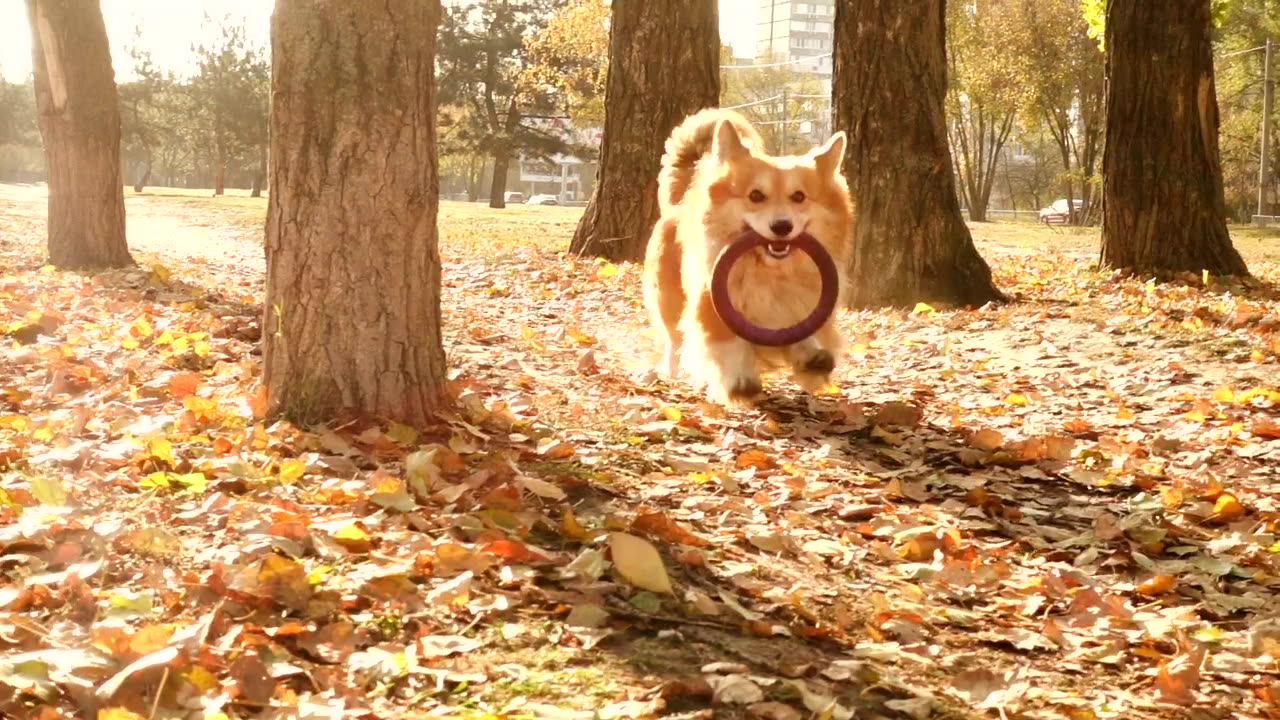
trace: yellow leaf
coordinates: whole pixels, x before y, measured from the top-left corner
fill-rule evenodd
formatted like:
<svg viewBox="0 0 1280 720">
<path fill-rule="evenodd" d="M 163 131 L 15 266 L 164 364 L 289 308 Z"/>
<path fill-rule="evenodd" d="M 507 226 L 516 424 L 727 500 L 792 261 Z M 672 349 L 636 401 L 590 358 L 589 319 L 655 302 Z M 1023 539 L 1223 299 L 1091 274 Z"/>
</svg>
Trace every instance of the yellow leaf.
<svg viewBox="0 0 1280 720">
<path fill-rule="evenodd" d="M 46 425 L 37 429 L 32 432 L 32 438 L 42 442 L 51 441 L 54 437 L 53 429 Z"/>
<path fill-rule="evenodd" d="M 149 474 L 140 481 L 139 485 L 144 488 L 168 488 L 170 485 L 168 473 L 160 471 Z"/>
<path fill-rule="evenodd" d="M 1005 403 L 1009 405 L 1022 406 L 1027 405 L 1029 401 L 1027 397 L 1023 395 L 1015 393 L 1006 396 Z"/>
<path fill-rule="evenodd" d="M 1265 354 L 1261 350 L 1253 349 L 1250 357 L 1252 362 L 1259 363 L 1263 362 L 1265 359 Z"/>
<path fill-rule="evenodd" d="M 202 666 L 196 665 L 189 669 L 185 674 L 185 679 L 198 689 L 201 693 L 208 694 L 219 688 L 220 684 L 216 676 L 211 672 Z M 210 720 L 211 716 L 206 715 L 204 720 Z"/>
<path fill-rule="evenodd" d="M 168 280 L 171 276 L 171 271 L 163 265 L 157 263 L 152 265 L 152 271 L 156 277 L 158 279 L 163 282 Z"/>
<path fill-rule="evenodd" d="M 148 442 L 147 449 L 149 456 L 172 465 L 175 461 L 172 445 L 169 441 L 163 438 L 154 438 Z"/>
<path fill-rule="evenodd" d="M 597 278 L 601 279 L 605 279 L 616 276 L 622 271 L 615 265 L 611 263 L 607 263 L 597 271 Z"/>
<path fill-rule="evenodd" d="M 153 341 L 153 345 L 163 345 L 172 343 L 174 341 L 174 337 L 170 331 L 166 330 Z"/>
<path fill-rule="evenodd" d="M 354 522 L 350 524 L 342 527 L 334 533 L 334 538 L 338 540 L 357 541 L 363 542 L 370 539 L 370 535 L 358 524 Z"/>
<path fill-rule="evenodd" d="M 130 334 L 135 337 L 149 337 L 154 331 L 150 323 L 144 317 L 140 317 L 130 326 Z"/>
<path fill-rule="evenodd" d="M 566 333 L 576 341 L 583 345 L 592 345 L 596 343 L 596 338 L 590 335 L 584 333 L 570 326 L 566 328 Z"/>
<path fill-rule="evenodd" d="M 1235 393 L 1230 387 L 1222 387 L 1215 391 L 1213 395 L 1214 402 L 1227 403 L 1235 402 Z"/>
<path fill-rule="evenodd" d="M 302 478 L 307 466 L 306 461 L 301 459 L 286 459 L 279 464 L 278 471 L 278 475 L 282 483 L 290 484 L 298 481 Z"/>
<path fill-rule="evenodd" d="M 936 314 L 936 310 L 928 304 L 923 302 L 918 302 L 913 309 L 913 314 L 923 314 L 932 315 Z"/>
<path fill-rule="evenodd" d="M 176 476 L 175 480 L 181 485 L 189 491 L 198 494 L 203 492 L 207 486 L 207 479 L 202 472 L 195 472 Z"/>
<path fill-rule="evenodd" d="M 208 342 L 197 342 L 193 347 L 193 352 L 200 357 L 207 357 L 212 349 Z"/>
<path fill-rule="evenodd" d="M 28 419 L 22 415 L 13 414 L 0 416 L 0 429 L 9 429 L 17 431 L 23 431 L 29 426 Z"/>
<path fill-rule="evenodd" d="M 672 593 L 673 589 L 661 557 L 655 547 L 647 541 L 629 533 L 612 532 L 609 539 L 612 561 L 620 574 L 629 582 L 639 588 L 659 593 Z"/>
<path fill-rule="evenodd" d="M 662 413 L 669 421 L 678 422 L 682 419 L 682 414 L 679 408 L 672 406 L 666 406 L 662 408 Z"/>
<path fill-rule="evenodd" d="M 392 423 L 389 428 L 387 434 L 393 441 L 403 446 L 409 446 L 414 444 L 418 437 L 418 431 L 412 427 L 397 423 Z"/>
</svg>

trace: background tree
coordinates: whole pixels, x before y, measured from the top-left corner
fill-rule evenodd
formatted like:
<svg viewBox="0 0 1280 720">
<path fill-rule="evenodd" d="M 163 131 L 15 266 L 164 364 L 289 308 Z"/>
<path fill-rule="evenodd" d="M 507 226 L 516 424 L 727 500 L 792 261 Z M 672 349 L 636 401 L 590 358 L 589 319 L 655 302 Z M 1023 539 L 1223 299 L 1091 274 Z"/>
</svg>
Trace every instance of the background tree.
<svg viewBox="0 0 1280 720">
<path fill-rule="evenodd" d="M 555 89 L 561 99 L 565 113 L 577 126 L 600 125 L 604 120 L 604 95 L 608 70 L 610 7 L 600 0 L 569 0 L 566 6 L 560 9 L 541 31 L 525 40 L 526 50 L 530 57 L 529 71 L 533 80 Z"/>
<path fill-rule="evenodd" d="M 944 0 L 865 0 L 854 3 L 837 3 L 835 18 L 834 93 L 835 127 L 850 133 L 845 169 L 858 213 L 855 220 L 851 304 L 857 306 L 941 301 L 976 306 L 1004 297 L 993 285 L 990 268 L 978 254 L 960 212 L 947 137 L 945 115 L 946 77 Z"/>
<path fill-rule="evenodd" d="M 1259 173 L 1263 101 L 1264 53 L 1247 51 L 1263 45 L 1267 39 L 1280 40 L 1280 4 L 1269 0 L 1231 0 L 1214 6 L 1217 27 L 1215 43 L 1219 58 L 1215 68 L 1221 116 L 1220 125 L 1221 164 L 1224 172 L 1224 191 L 1228 215 L 1246 223 L 1256 210 Z M 1268 190 L 1272 213 L 1276 199 L 1280 194 L 1280 148 L 1273 133 L 1271 147 L 1277 150 L 1270 158 L 1272 185 Z M 1272 128 L 1280 128 L 1280 102 L 1273 110 Z"/>
<path fill-rule="evenodd" d="M 36 98 L 49 175 L 48 248 L 51 263 L 59 267 L 72 268 L 130 265 L 133 261 L 126 244 L 123 188 L 120 179 L 120 120 L 117 91 L 103 16 L 97 0 L 26 0 L 32 39 Z"/>
<path fill-rule="evenodd" d="M 1101 260 L 1104 265 L 1141 272 L 1210 272 L 1216 275 L 1248 275 L 1247 267 L 1228 236 L 1218 142 L 1218 116 L 1210 28 L 1210 0 L 1153 3 L 1146 0 L 1109 0 L 1105 13 L 1105 39 L 1107 51 L 1107 146 L 1104 158 L 1104 211 Z"/>
<path fill-rule="evenodd" d="M 267 148 L 269 87 L 269 62 L 264 51 L 249 44 L 245 27 L 228 16 L 216 23 L 220 34 L 213 42 L 194 47 L 198 62 L 198 71 L 187 86 L 192 97 L 197 123 L 211 162 L 215 196 L 224 194 L 229 165 L 246 153 L 256 153 L 258 158 L 254 184 L 255 196 L 260 193 L 262 176 L 265 172 Z M 206 24 L 214 24 L 213 19 L 206 16 Z"/>
<path fill-rule="evenodd" d="M 719 103 L 719 33 L 716 0 L 613 0 L 610 40 L 610 65 L 606 93 L 606 114 L 600 166 L 592 196 L 571 240 L 570 252 L 626 260 L 641 260 L 650 233 L 658 218 L 657 177 L 666 137 L 687 115 Z"/>
<path fill-rule="evenodd" d="M 952 2 L 948 7 L 948 56 L 949 62 L 948 131 L 952 154 L 957 166 L 960 191 L 972 221 L 985 221 L 1000 165 L 1002 151 L 1012 132 L 1025 92 L 1025 85 L 1018 76 L 1008 40 L 1011 34 L 1014 15 L 1010 7 L 1012 0 L 980 0 L 974 3 Z"/>
<path fill-rule="evenodd" d="M 539 35 L 565 0 L 529 0 L 515 4 L 502 0 L 481 0 L 476 5 L 461 4 L 448 8 L 440 33 L 439 76 L 441 103 L 467 110 L 453 119 L 458 123 L 451 131 L 451 146 L 493 158 L 493 175 L 489 195 L 491 208 L 505 208 L 506 181 L 511 162 L 522 156 L 550 160 L 553 156 L 573 149 L 560 132 L 545 120 L 563 116 L 562 99 L 555 87 L 543 81 L 546 69 L 532 70 L 533 61 L 525 38 Z"/>
<path fill-rule="evenodd" d="M 1082 9 L 1082 0 L 1011 0 L 1008 7 L 1013 14 L 1009 25 L 1010 31 L 1003 39 L 1019 76 L 1027 86 L 1030 96 L 1025 107 L 1029 124 L 1046 129 L 1057 145 L 1062 167 L 1062 185 L 1067 199 L 1083 201 L 1077 218 L 1072 203 L 1073 222 L 1080 222 L 1096 216 L 1100 178 L 1097 171 L 1104 147 L 1105 111 L 1105 59 Z"/>
<path fill-rule="evenodd" d="M 777 154 L 803 153 L 813 146 L 809 134 L 799 132 L 802 122 L 810 122 L 821 126 L 816 134 L 826 138 L 829 128 L 822 119 L 830 117 L 829 100 L 818 100 L 807 96 L 828 94 L 830 88 L 817 74 L 795 70 L 794 66 L 758 67 L 742 66 L 721 71 L 720 105 L 724 107 L 740 107 L 739 111 L 755 125 L 770 152 Z M 725 65 L 733 65 L 730 53 L 721 53 L 721 62 Z M 784 88 L 786 96 L 779 98 Z"/>
<path fill-rule="evenodd" d="M 437 245 L 437 186 L 435 67 L 436 30 L 440 22 L 440 3 L 417 0 L 385 0 L 375 13 L 360 3 L 317 3 L 310 0 L 278 0 L 272 17 L 273 103 L 266 249 L 267 273 L 264 331 L 264 376 L 270 407 L 305 421 L 331 417 L 344 407 L 421 426 L 443 402 L 445 363 L 440 330 L 440 261 Z"/>
</svg>

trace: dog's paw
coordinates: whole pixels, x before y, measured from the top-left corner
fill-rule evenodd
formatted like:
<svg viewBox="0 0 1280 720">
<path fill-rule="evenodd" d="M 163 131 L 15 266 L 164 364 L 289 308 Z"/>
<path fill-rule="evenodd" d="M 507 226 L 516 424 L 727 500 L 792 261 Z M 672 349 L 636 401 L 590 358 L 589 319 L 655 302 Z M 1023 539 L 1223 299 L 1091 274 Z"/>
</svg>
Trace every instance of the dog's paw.
<svg viewBox="0 0 1280 720">
<path fill-rule="evenodd" d="M 832 353 L 825 349 L 818 349 L 807 357 L 801 365 L 796 368 L 797 372 L 808 374 L 828 374 L 835 370 L 835 359 Z"/>
<path fill-rule="evenodd" d="M 714 383 L 708 387 L 708 394 L 711 400 L 727 407 L 750 407 L 758 400 L 763 393 L 763 386 L 759 378 L 753 377 L 746 377 L 726 381 L 724 384 Z"/>
</svg>

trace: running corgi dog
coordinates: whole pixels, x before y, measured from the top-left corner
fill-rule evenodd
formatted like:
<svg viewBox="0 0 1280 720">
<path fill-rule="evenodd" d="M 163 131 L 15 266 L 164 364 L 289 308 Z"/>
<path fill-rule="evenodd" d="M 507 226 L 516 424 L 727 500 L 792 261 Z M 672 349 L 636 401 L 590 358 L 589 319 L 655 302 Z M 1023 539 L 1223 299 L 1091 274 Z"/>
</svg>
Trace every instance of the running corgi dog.
<svg viewBox="0 0 1280 720">
<path fill-rule="evenodd" d="M 770 156 L 759 134 L 740 113 L 712 107 L 690 115 L 668 137 L 658 180 L 660 218 L 647 244 L 642 287 L 651 323 L 666 347 L 659 370 L 674 378 L 682 367 L 717 403 L 748 406 L 762 394 L 761 374 L 789 367 L 792 379 L 810 393 L 827 386 L 842 349 L 834 314 L 813 336 L 787 347 L 756 346 L 732 333 L 714 310 L 709 290 L 713 265 L 721 250 L 749 229 L 780 242 L 808 232 L 829 251 L 840 273 L 840 298 L 846 297 L 849 241 L 854 208 L 841 168 L 847 139 L 842 131 L 802 156 Z M 772 242 L 748 253 L 734 267 L 729 277 L 729 294 L 735 307 L 756 325 L 778 328 L 797 324 L 817 305 L 820 291 L 819 270 L 807 255 Z"/>
</svg>

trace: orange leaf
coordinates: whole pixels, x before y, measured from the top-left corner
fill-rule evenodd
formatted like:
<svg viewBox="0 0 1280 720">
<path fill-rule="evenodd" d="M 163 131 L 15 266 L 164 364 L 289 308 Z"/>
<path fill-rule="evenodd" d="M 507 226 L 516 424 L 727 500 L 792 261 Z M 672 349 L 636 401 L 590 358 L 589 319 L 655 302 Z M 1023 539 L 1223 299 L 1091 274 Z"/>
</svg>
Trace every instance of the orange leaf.
<svg viewBox="0 0 1280 720">
<path fill-rule="evenodd" d="M 498 556 L 515 563 L 527 563 L 544 562 L 549 559 L 532 551 L 525 545 L 517 541 L 504 539 L 491 542 L 482 547 L 482 551 Z"/>
<path fill-rule="evenodd" d="M 1214 507 L 1214 519 L 1224 522 L 1228 522 L 1236 520 L 1246 515 L 1246 510 L 1236 497 L 1229 493 L 1223 493 L 1216 501 Z"/>
<path fill-rule="evenodd" d="M 738 455 L 735 461 L 736 467 L 740 469 L 751 467 L 761 470 L 766 470 L 774 468 L 776 464 L 771 456 L 764 451 L 757 449 L 749 449 Z"/>
<path fill-rule="evenodd" d="M 1155 596 L 1171 592 L 1176 585 L 1176 578 L 1171 575 L 1157 575 L 1136 587 L 1135 590 L 1140 594 L 1147 596 Z"/>
</svg>

